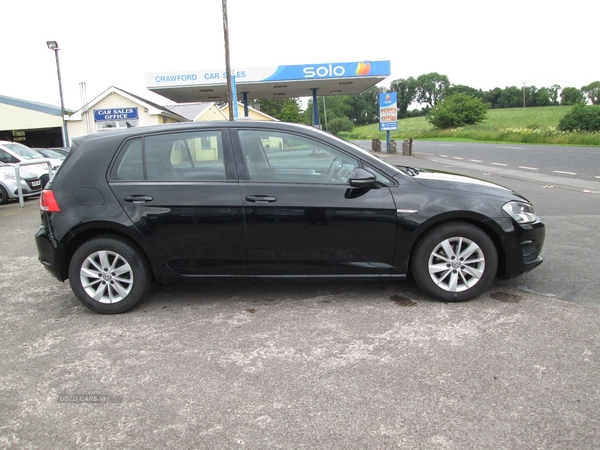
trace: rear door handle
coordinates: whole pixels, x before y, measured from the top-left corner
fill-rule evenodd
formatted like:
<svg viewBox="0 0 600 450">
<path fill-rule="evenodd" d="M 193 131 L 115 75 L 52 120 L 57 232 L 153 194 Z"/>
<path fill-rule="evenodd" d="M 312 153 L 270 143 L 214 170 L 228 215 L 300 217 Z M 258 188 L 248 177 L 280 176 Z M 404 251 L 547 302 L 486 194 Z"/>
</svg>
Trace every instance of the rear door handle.
<svg viewBox="0 0 600 450">
<path fill-rule="evenodd" d="M 249 195 L 245 197 L 247 201 L 259 204 L 265 204 L 278 201 L 277 200 L 277 198 L 273 196 L 263 195 Z"/>
<path fill-rule="evenodd" d="M 133 203 L 138 204 L 152 201 L 153 197 L 152 196 L 144 195 L 129 195 L 124 197 L 124 201 Z"/>
</svg>

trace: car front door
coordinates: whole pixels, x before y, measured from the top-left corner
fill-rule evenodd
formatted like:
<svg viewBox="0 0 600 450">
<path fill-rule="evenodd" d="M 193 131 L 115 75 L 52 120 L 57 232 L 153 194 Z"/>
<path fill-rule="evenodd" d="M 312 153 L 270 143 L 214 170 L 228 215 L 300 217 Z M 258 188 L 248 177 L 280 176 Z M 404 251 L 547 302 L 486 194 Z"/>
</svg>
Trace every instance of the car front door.
<svg viewBox="0 0 600 450">
<path fill-rule="evenodd" d="M 233 140 L 236 162 L 239 170 L 241 195 L 246 225 L 248 248 L 248 268 L 251 275 L 328 275 L 389 274 L 393 268 L 396 233 L 396 208 L 389 187 L 379 182 L 370 188 L 354 189 L 349 186 L 349 177 L 353 170 L 363 164 L 358 158 L 325 143 L 297 134 L 270 130 L 240 129 Z"/>
<path fill-rule="evenodd" d="M 204 130 L 159 134 L 133 139 L 125 143 L 110 173 L 110 187 L 126 212 L 139 231 L 157 251 L 172 270 L 183 275 L 243 274 L 247 268 L 247 251 L 240 192 L 235 172 L 228 131 L 218 130 Z"/>
</svg>

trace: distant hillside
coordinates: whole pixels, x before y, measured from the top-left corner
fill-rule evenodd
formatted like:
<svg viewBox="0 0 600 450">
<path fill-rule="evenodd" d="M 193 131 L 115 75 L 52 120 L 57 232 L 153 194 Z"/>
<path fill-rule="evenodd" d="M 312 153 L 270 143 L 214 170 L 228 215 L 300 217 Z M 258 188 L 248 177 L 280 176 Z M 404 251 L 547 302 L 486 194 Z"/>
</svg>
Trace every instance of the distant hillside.
<svg viewBox="0 0 600 450">
<path fill-rule="evenodd" d="M 403 119 L 398 122 L 399 129 L 391 133 L 392 139 L 399 141 L 409 138 L 418 139 L 436 139 L 450 141 L 475 141 L 529 143 L 542 143 L 572 145 L 589 145 L 600 146 L 600 133 L 567 133 L 558 131 L 557 127 L 561 118 L 570 110 L 571 106 L 550 106 L 544 107 L 502 109 L 492 109 L 488 111 L 487 119 L 484 123 L 455 130 L 435 130 L 431 124 L 423 117 Z M 344 139 L 366 139 L 379 138 L 383 140 L 387 137 L 385 132 L 380 132 L 378 123 L 356 128 L 351 133 L 339 133 Z"/>
</svg>

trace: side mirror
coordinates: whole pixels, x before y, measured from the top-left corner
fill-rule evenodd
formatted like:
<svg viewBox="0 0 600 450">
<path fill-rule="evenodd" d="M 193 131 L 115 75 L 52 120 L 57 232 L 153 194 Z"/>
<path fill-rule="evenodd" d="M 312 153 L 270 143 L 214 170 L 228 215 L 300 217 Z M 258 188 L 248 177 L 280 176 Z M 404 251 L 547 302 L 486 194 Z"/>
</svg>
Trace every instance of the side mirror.
<svg viewBox="0 0 600 450">
<path fill-rule="evenodd" d="M 349 182 L 351 187 L 356 188 L 365 188 L 370 187 L 374 185 L 376 181 L 376 176 L 364 169 L 360 168 L 355 168 L 351 174 L 349 178 Z"/>
</svg>

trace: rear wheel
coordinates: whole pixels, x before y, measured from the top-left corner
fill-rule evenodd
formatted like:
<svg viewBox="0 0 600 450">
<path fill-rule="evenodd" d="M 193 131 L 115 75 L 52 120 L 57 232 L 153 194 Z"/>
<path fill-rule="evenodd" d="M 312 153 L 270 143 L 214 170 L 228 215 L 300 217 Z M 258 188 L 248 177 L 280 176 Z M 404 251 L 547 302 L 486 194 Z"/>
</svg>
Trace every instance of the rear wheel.
<svg viewBox="0 0 600 450">
<path fill-rule="evenodd" d="M 435 227 L 426 233 L 416 245 L 411 262 L 411 274 L 419 286 L 425 293 L 438 300 L 454 302 L 471 300 L 485 291 L 492 283 L 496 275 L 498 264 L 498 257 L 496 249 L 490 237 L 482 230 L 474 225 L 463 222 L 449 222 Z"/>
<path fill-rule="evenodd" d="M 139 250 L 126 239 L 118 237 L 103 237 L 91 240 L 79 247 L 74 254 L 69 267 L 69 279 L 72 290 L 80 301 L 87 307 L 96 312 L 106 314 L 122 313 L 131 309 L 147 294 L 151 284 L 151 272 L 145 257 Z"/>
<path fill-rule="evenodd" d="M 6 204 L 8 200 L 8 193 L 4 187 L 0 185 L 0 205 Z"/>
</svg>

